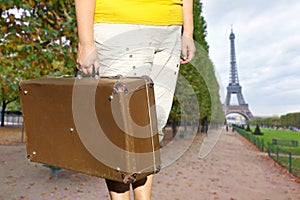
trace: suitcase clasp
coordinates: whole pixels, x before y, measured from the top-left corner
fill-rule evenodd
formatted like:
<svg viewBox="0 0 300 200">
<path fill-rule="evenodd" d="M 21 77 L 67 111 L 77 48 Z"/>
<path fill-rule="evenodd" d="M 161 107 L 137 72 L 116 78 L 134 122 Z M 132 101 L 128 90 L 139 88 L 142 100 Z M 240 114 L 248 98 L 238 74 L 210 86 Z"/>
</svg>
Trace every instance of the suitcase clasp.
<svg viewBox="0 0 300 200">
<path fill-rule="evenodd" d="M 118 93 L 122 93 L 127 94 L 129 92 L 128 89 L 125 84 L 121 83 L 122 82 L 118 82 L 116 83 L 115 84 L 113 90 L 112 95 L 110 95 L 108 99 L 110 100 L 108 101 L 112 101 L 114 97 L 112 96 Z"/>
<path fill-rule="evenodd" d="M 137 174 L 135 173 L 131 174 L 127 174 L 129 175 L 122 174 L 121 176 L 123 180 L 123 183 L 127 184 L 132 183 L 136 181 Z"/>
<path fill-rule="evenodd" d="M 126 85 L 120 82 L 116 82 L 118 83 L 115 83 L 113 91 L 113 94 L 119 93 L 123 93 L 122 92 L 126 94 L 128 93 L 128 89 L 127 89 Z"/>
</svg>

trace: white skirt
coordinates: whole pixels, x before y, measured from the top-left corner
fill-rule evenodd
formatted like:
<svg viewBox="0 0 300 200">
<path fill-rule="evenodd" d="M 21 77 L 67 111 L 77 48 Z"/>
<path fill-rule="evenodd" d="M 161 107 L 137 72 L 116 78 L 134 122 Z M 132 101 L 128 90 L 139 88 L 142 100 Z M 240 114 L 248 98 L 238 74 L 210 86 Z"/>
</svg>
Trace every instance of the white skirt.
<svg viewBox="0 0 300 200">
<path fill-rule="evenodd" d="M 100 68 L 99 70 L 100 76 L 114 76 L 119 75 L 131 77 L 137 76 L 139 77 L 145 75 L 150 76 L 154 83 L 154 87 L 158 125 L 158 130 L 161 130 L 166 124 L 170 111 L 176 86 L 180 63 L 181 45 L 181 26 L 177 25 L 169 26 L 154 26 L 146 25 L 124 24 L 116 24 L 96 23 L 94 26 L 94 32 L 95 42 L 99 57 L 100 63 Z"/>
</svg>

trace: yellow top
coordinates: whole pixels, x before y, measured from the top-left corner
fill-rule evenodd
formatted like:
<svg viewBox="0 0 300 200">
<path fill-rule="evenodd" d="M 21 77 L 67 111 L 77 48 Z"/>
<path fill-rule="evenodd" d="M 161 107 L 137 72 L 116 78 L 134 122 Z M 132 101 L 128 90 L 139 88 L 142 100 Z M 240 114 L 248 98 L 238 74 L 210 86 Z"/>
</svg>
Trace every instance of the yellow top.
<svg viewBox="0 0 300 200">
<path fill-rule="evenodd" d="M 95 23 L 121 23 L 134 24 L 157 25 L 182 25 L 182 0 L 96 0 L 96 6 L 94 18 Z"/>
</svg>

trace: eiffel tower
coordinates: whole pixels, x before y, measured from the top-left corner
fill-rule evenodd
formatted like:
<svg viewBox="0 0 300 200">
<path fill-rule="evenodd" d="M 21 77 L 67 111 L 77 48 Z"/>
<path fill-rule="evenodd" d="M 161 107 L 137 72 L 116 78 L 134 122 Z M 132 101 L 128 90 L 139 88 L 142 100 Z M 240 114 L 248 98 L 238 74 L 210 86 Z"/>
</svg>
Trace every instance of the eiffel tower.
<svg viewBox="0 0 300 200">
<path fill-rule="evenodd" d="M 233 113 L 239 114 L 243 116 L 247 120 L 249 120 L 253 118 L 253 116 L 250 110 L 249 109 L 248 104 L 246 104 L 242 94 L 242 88 L 239 83 L 237 68 L 236 61 L 235 46 L 234 39 L 235 41 L 235 36 L 232 29 L 231 28 L 230 38 L 229 36 L 230 42 L 230 63 L 231 67 L 230 69 L 229 84 L 227 87 L 227 93 L 225 102 L 223 106 L 224 111 L 226 116 Z M 234 93 L 237 97 L 238 103 L 238 105 L 231 105 L 230 103 L 231 99 L 231 95 L 233 95 Z"/>
</svg>

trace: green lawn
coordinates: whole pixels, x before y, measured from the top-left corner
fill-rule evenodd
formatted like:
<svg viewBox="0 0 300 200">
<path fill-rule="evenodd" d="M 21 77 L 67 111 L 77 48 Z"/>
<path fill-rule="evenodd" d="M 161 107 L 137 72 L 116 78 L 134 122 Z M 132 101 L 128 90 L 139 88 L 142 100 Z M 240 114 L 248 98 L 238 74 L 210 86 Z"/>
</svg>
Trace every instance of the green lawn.
<svg viewBox="0 0 300 200">
<path fill-rule="evenodd" d="M 300 158 L 292 158 L 292 173 L 298 177 L 300 177 Z M 289 170 L 289 157 L 283 156 L 279 156 L 279 163 L 287 169 Z M 274 157 L 272 158 L 276 160 L 276 157 L 275 156 L 271 156 Z"/>
<path fill-rule="evenodd" d="M 300 132 L 296 132 L 288 130 L 277 130 L 261 128 L 261 132 L 263 132 L 263 136 L 256 136 L 252 134 L 253 133 L 255 128 L 251 127 L 252 132 L 248 132 L 242 129 L 238 128 L 235 128 L 238 132 L 260 148 L 261 148 L 260 144 L 263 143 L 260 141 L 263 141 L 264 145 L 264 151 L 268 151 L 268 143 L 272 143 L 272 139 L 290 140 L 294 140 L 298 141 L 298 147 L 293 147 L 278 145 L 271 145 L 270 148 L 271 153 L 272 157 L 276 160 L 276 152 L 278 147 L 279 149 L 279 155 L 278 162 L 282 165 L 288 169 L 289 169 L 289 158 L 287 153 L 291 152 L 292 154 L 292 170 L 295 175 L 299 177 L 300 177 Z"/>
<path fill-rule="evenodd" d="M 261 132 L 263 132 L 263 136 L 254 136 L 252 137 L 259 138 L 260 138 L 264 140 L 264 146 L 265 151 L 267 151 L 268 143 L 271 143 L 272 145 L 272 141 L 273 137 L 274 139 L 293 140 L 298 141 L 298 147 L 294 147 L 284 146 L 279 145 L 280 150 L 284 152 L 290 152 L 295 155 L 300 155 L 300 132 L 298 132 L 287 130 L 277 130 L 262 128 L 260 128 Z M 245 130 L 239 130 L 242 131 L 246 134 L 253 135 L 252 133 L 244 131 Z M 251 131 L 254 132 L 255 127 L 251 127 Z"/>
</svg>

